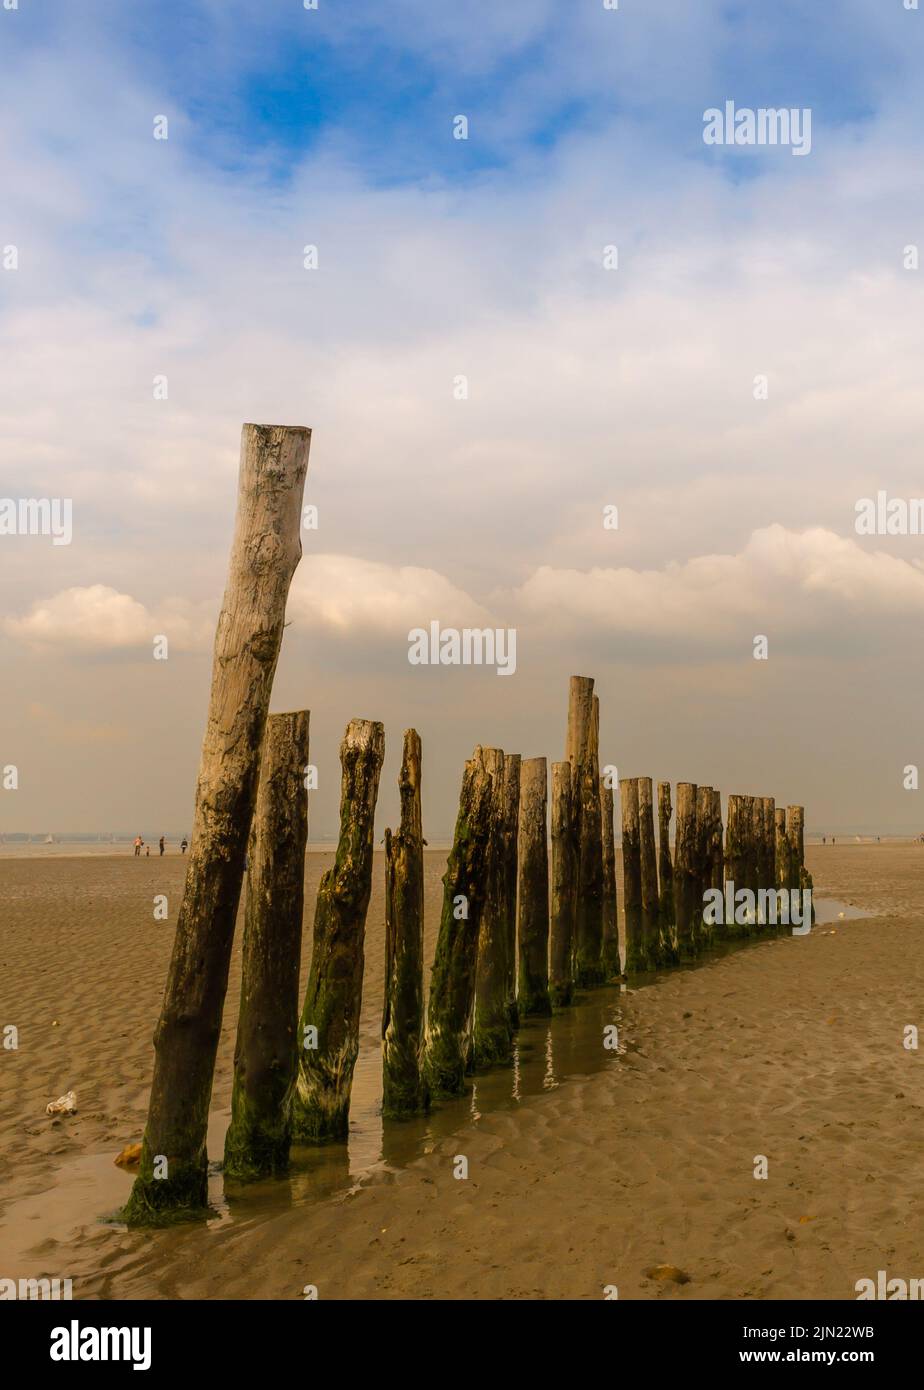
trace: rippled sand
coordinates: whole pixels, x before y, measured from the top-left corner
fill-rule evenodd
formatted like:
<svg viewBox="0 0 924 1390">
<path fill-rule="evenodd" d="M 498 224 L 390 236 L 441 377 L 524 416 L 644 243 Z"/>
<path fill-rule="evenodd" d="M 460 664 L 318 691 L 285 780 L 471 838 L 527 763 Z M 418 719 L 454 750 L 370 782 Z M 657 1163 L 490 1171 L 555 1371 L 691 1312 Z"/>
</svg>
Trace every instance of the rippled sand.
<svg viewBox="0 0 924 1390">
<path fill-rule="evenodd" d="M 605 1285 L 617 1285 L 620 1298 L 852 1298 L 856 1281 L 883 1268 L 904 1278 L 924 1276 L 924 1228 L 917 1217 L 922 1119 L 920 1054 L 902 1047 L 905 1025 L 919 1025 L 924 966 L 924 846 L 837 846 L 807 852 L 817 892 L 866 906 L 875 916 L 820 927 L 810 937 L 761 940 L 633 990 L 598 990 L 554 1019 L 522 1029 L 517 1065 L 476 1078 L 472 1094 L 422 1120 L 383 1127 L 379 1113 L 383 936 L 383 864 L 378 854 L 367 933 L 366 989 L 350 1148 L 299 1152 L 292 1177 L 226 1200 L 219 1173 L 211 1181 L 216 1214 L 210 1222 L 157 1233 L 130 1233 L 104 1220 L 123 1201 L 132 1180 L 111 1162 L 143 1129 L 153 1054 L 151 1044 L 171 943 L 171 927 L 153 920 L 153 895 L 167 892 L 175 919 L 185 865 L 179 857 L 5 858 L 0 866 L 0 1024 L 19 1027 L 19 1049 L 0 1053 L 0 1277 L 59 1276 L 74 1279 L 74 1297 L 299 1298 L 310 1283 L 323 1298 L 602 1298 Z M 228 1111 L 241 962 L 237 944 L 213 1095 L 210 1152 L 219 1159 Z M 428 952 L 432 952 L 445 853 L 427 855 Z M 69 1089 L 77 1091 L 79 1114 L 57 1121 L 44 1116 L 45 1103 Z M 315 888 L 330 856 L 307 858 L 306 957 Z M 649 1279 L 644 1271 L 663 1263 L 685 1271 L 687 1284 Z M 619 1024 L 620 1052 L 603 1049 L 604 1024 Z M 453 1178 L 456 1155 L 468 1158 L 468 1180 Z M 758 1154 L 768 1159 L 768 1180 L 753 1178 Z"/>
</svg>

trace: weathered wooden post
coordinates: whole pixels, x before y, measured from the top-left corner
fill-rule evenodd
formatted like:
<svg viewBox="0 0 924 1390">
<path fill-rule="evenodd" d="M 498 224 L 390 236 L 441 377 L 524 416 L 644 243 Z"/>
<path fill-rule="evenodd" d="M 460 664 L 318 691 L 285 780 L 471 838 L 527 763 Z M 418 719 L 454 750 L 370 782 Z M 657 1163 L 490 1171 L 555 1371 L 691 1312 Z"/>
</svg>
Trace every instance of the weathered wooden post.
<svg viewBox="0 0 924 1390">
<path fill-rule="evenodd" d="M 522 760 L 518 833 L 519 890 L 518 895 L 518 990 L 519 1012 L 522 1017 L 552 1014 L 549 992 L 549 871 L 547 841 L 547 760 L 541 757 Z"/>
<path fill-rule="evenodd" d="M 426 1083 L 431 1098 L 450 1097 L 464 1093 L 470 1027 L 474 1003 L 479 925 L 486 888 L 488 856 L 494 800 L 491 776 L 485 766 L 483 751 L 479 746 L 465 767 L 453 842 L 443 880 L 444 890 L 440 925 L 431 977 L 424 1050 Z"/>
<path fill-rule="evenodd" d="M 730 794 L 727 803 L 727 818 L 725 836 L 725 878 L 729 885 L 727 890 L 732 896 L 732 901 L 726 915 L 732 919 L 726 928 L 726 935 L 733 937 L 747 935 L 749 927 L 735 921 L 734 895 L 741 889 L 747 887 L 746 876 L 746 834 L 747 830 L 746 799 L 742 795 Z"/>
<path fill-rule="evenodd" d="M 812 875 L 806 870 L 804 855 L 804 806 L 790 806 L 788 810 L 787 824 L 788 828 L 791 887 L 795 890 L 804 891 L 813 889 Z M 815 908 L 812 902 L 811 913 L 811 922 L 815 922 Z"/>
<path fill-rule="evenodd" d="M 340 750 L 342 771 L 339 839 L 334 866 L 323 874 L 316 899 L 311 967 L 300 1022 L 299 1064 L 292 1107 L 293 1142 L 313 1143 L 347 1139 L 352 1078 L 359 1046 L 359 1026 L 363 983 L 365 922 L 371 890 L 374 842 L 374 817 L 384 750 L 384 728 L 380 722 L 356 719 L 349 722 Z"/>
<path fill-rule="evenodd" d="M 397 1118 L 425 1109 L 426 1099 L 421 1073 L 421 1052 L 424 1024 L 423 989 L 424 893 L 423 881 L 424 849 L 421 806 L 421 739 L 414 729 L 405 730 L 399 785 L 401 813 L 398 834 L 385 830 L 385 916 L 386 938 L 385 991 L 382 1028 L 383 1050 L 383 1116 Z"/>
<path fill-rule="evenodd" d="M 762 802 L 763 850 L 763 876 L 761 886 L 765 891 L 775 892 L 776 884 L 775 814 L 775 802 L 774 798 L 763 797 Z"/>
<path fill-rule="evenodd" d="M 658 809 L 659 843 L 658 862 L 660 954 L 664 964 L 676 963 L 675 925 L 674 880 L 670 836 L 670 824 L 672 813 L 670 782 L 658 782 Z"/>
<path fill-rule="evenodd" d="M 288 1104 L 297 1064 L 296 1031 L 304 897 L 305 853 L 308 829 L 305 771 L 309 754 L 309 711 L 270 715 L 266 724 L 258 791 L 249 844 L 240 1008 L 234 1062 L 231 1121 L 225 1137 L 224 1177 L 244 1182 L 282 1173 L 288 1168 L 291 1133 Z"/>
<path fill-rule="evenodd" d="M 708 888 L 724 893 L 725 877 L 723 826 L 722 818 L 721 795 L 720 790 L 714 789 L 712 794 L 710 814 L 709 849 L 709 863 L 710 867 Z M 716 913 L 716 921 L 712 924 L 711 931 L 714 939 L 722 939 L 728 934 L 724 919 L 724 910 Z"/>
<path fill-rule="evenodd" d="M 578 883 L 575 936 L 574 975 L 578 987 L 589 987 L 603 983 L 602 946 L 603 874 L 601 817 L 600 813 L 598 736 L 599 706 L 593 694 L 593 678 L 575 676 L 570 681 L 567 756 L 571 765 L 572 787 L 572 803 L 577 812 L 578 854 Z"/>
<path fill-rule="evenodd" d="M 627 974 L 641 972 L 649 969 L 642 928 L 642 892 L 639 793 L 639 779 L 620 779 L 620 795 L 622 818 L 623 900 L 624 911 L 626 956 L 625 969 Z"/>
<path fill-rule="evenodd" d="M 603 911 L 602 960 L 605 977 L 609 980 L 622 974 L 618 930 L 618 908 L 614 819 L 614 789 L 607 775 L 600 778 L 600 790 L 603 848 Z"/>
<path fill-rule="evenodd" d="M 508 933 L 505 961 L 505 1005 L 509 1030 L 513 1033 L 517 1028 L 519 1019 L 516 993 L 517 985 L 517 895 L 518 873 L 517 851 L 521 766 L 521 754 L 506 754 L 504 761 L 504 788 L 503 797 L 504 819 L 503 835 L 505 892 L 505 910 Z"/>
<path fill-rule="evenodd" d="M 577 873 L 577 846 L 575 841 L 572 805 L 571 766 L 568 761 L 552 763 L 550 949 L 550 993 L 553 1006 L 562 1007 L 570 1004 L 573 994 L 573 942 L 576 907 Z"/>
<path fill-rule="evenodd" d="M 510 935 L 508 919 L 507 847 L 505 840 L 507 809 L 505 802 L 505 755 L 501 749 L 485 748 L 483 754 L 485 766 L 492 779 L 492 821 L 486 870 L 485 894 L 479 926 L 471 1062 L 474 1067 L 484 1067 L 509 1061 L 512 1054 L 512 1032 L 508 998 L 508 957 Z"/>
<path fill-rule="evenodd" d="M 642 777 L 637 779 L 638 789 L 643 951 L 649 968 L 654 969 L 661 965 L 658 879 L 654 823 L 652 778 Z"/>
<path fill-rule="evenodd" d="M 209 711 L 200 760 L 191 846 L 162 1010 L 154 1037 L 155 1065 L 140 1170 L 122 1217 L 130 1224 L 151 1224 L 183 1211 L 198 1212 L 207 1206 L 207 1133 L 208 1111 L 249 829 L 255 803 L 263 734 L 283 631 L 288 587 L 301 555 L 300 530 L 302 500 L 311 436 L 308 428 L 247 425 L 242 430 L 237 517 L 227 584 L 216 632 Z"/>
<path fill-rule="evenodd" d="M 697 906 L 694 923 L 694 940 L 704 944 L 714 937 L 714 927 L 704 916 L 704 899 L 706 891 L 710 888 L 710 863 L 711 823 L 713 811 L 713 788 L 709 786 L 698 786 L 696 797 L 696 845 L 697 887 Z"/>
<path fill-rule="evenodd" d="M 693 958 L 698 947 L 696 932 L 697 910 L 702 911 L 702 901 L 697 902 L 699 891 L 699 874 L 697 864 L 697 785 L 681 782 L 677 786 L 674 872 L 678 954 L 681 961 L 687 961 Z"/>
<path fill-rule="evenodd" d="M 787 815 L 785 807 L 775 808 L 774 820 L 775 824 L 776 873 L 776 887 L 778 891 L 789 891 L 791 875 L 789 844 L 787 828 Z"/>
</svg>

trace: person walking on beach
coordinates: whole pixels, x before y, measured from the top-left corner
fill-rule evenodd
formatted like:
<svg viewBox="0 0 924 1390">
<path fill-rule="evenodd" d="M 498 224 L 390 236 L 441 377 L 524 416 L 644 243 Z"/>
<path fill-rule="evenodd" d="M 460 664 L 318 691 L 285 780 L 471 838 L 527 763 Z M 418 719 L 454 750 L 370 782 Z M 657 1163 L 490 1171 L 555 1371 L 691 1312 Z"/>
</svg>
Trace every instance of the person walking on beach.
<svg viewBox="0 0 924 1390">
<path fill-rule="evenodd" d="M 162 834 L 159 841 L 159 852 L 160 856 L 163 856 L 165 852 L 165 838 Z"/>
<path fill-rule="evenodd" d="M 150 846 L 146 844 L 145 849 L 145 857 L 149 857 L 150 853 Z"/>
<path fill-rule="evenodd" d="M 140 835 L 135 837 L 134 846 L 134 854 L 136 857 L 140 856 L 141 850 L 143 843 L 142 839 Z"/>
<path fill-rule="evenodd" d="M 188 845 L 185 835 L 181 843 L 181 853 L 185 855 Z"/>
</svg>

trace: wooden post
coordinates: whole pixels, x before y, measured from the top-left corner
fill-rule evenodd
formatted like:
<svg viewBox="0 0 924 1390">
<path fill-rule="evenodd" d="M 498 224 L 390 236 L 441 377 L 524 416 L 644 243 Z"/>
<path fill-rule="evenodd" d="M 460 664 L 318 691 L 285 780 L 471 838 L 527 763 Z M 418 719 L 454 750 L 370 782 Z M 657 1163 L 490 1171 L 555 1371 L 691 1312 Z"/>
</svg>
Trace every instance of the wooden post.
<svg viewBox="0 0 924 1390">
<path fill-rule="evenodd" d="M 225 1137 L 224 1177 L 244 1182 L 283 1173 L 288 1169 L 291 1132 L 288 1104 L 297 1064 L 296 1031 L 304 897 L 305 855 L 308 827 L 305 769 L 309 758 L 309 711 L 269 715 L 264 736 L 261 771 L 249 845 L 240 1006 L 234 1063 L 231 1121 Z"/>
<path fill-rule="evenodd" d="M 508 932 L 505 956 L 505 1004 L 508 1026 L 511 1034 L 516 1030 L 519 1020 L 517 1000 L 517 896 L 518 874 L 517 845 L 520 796 L 521 754 L 506 754 L 504 759 L 503 828 L 505 896 L 505 917 Z"/>
<path fill-rule="evenodd" d="M 756 910 L 756 926 L 758 930 L 767 925 L 759 890 L 766 886 L 767 862 L 764 816 L 764 797 L 751 797 L 751 832 L 753 847 L 752 856 Z"/>
<path fill-rule="evenodd" d="M 733 919 L 726 927 L 726 934 L 732 937 L 748 935 L 748 927 L 735 921 L 735 910 L 734 897 L 740 889 L 747 887 L 746 846 L 746 834 L 747 826 L 745 798 L 741 795 L 733 794 L 728 796 L 725 841 L 725 876 L 728 886 L 726 891 L 733 897 L 727 915 Z"/>
<path fill-rule="evenodd" d="M 471 1064 L 479 1068 L 509 1061 L 512 1055 L 512 1033 L 508 999 L 508 955 L 510 936 L 508 920 L 507 847 L 505 843 L 506 808 L 505 801 L 505 755 L 501 749 L 487 748 L 483 750 L 484 764 L 492 779 L 492 811 L 485 894 L 479 926 Z"/>
<path fill-rule="evenodd" d="M 710 813 L 709 855 L 710 870 L 708 887 L 724 893 L 725 875 L 721 794 L 718 789 L 713 789 Z M 720 911 L 711 929 L 714 939 L 722 939 L 729 934 L 724 921 L 724 911 Z"/>
<path fill-rule="evenodd" d="M 248 835 L 255 803 L 263 735 L 282 636 L 288 587 L 301 555 L 300 532 L 302 498 L 311 437 L 308 428 L 247 425 L 242 430 L 237 518 L 226 587 L 216 632 L 208 717 L 200 760 L 191 846 L 162 1010 L 155 1034 L 155 1065 L 139 1174 L 122 1216 L 130 1225 L 153 1224 L 184 1211 L 198 1212 L 207 1206 L 207 1132 L 208 1112 Z"/>
<path fill-rule="evenodd" d="M 431 1098 L 455 1096 L 464 1093 L 470 1026 L 473 1011 L 480 917 L 486 889 L 488 853 L 494 800 L 491 776 L 486 767 L 480 746 L 465 766 L 454 838 L 443 880 L 444 890 L 440 925 L 431 977 L 424 1052 L 426 1081 Z"/>
<path fill-rule="evenodd" d="M 577 810 L 578 856 L 578 885 L 575 936 L 574 974 L 577 987 L 589 987 L 603 983 L 602 946 L 603 880 L 602 835 L 599 792 L 599 760 L 598 749 L 599 705 L 593 694 L 593 678 L 572 677 L 570 687 L 567 755 L 571 765 L 573 803 Z"/>
<path fill-rule="evenodd" d="M 643 950 L 649 969 L 655 969 L 661 964 L 659 910 L 659 898 L 654 820 L 652 779 L 647 777 L 638 778 L 640 857 L 642 907 L 642 934 Z"/>
<path fill-rule="evenodd" d="M 804 806 L 790 806 L 788 810 L 788 828 L 790 867 L 790 880 L 792 888 L 801 891 L 814 889 L 812 875 L 806 870 L 804 855 Z M 811 909 L 811 923 L 815 923 L 815 909 L 813 901 Z"/>
<path fill-rule="evenodd" d="M 548 1015 L 552 1012 L 549 990 L 549 872 L 547 842 L 547 760 L 542 757 L 522 761 L 518 837 L 519 890 L 518 895 L 518 996 L 520 1016 Z"/>
<path fill-rule="evenodd" d="M 775 802 L 773 798 L 763 797 L 762 802 L 762 816 L 764 849 L 763 862 L 764 877 L 761 886 L 766 890 L 775 891 L 776 885 L 775 811 Z"/>
<path fill-rule="evenodd" d="M 342 769 L 339 840 L 334 866 L 323 874 L 316 899 L 311 967 L 300 1021 L 299 1064 L 292 1110 L 294 1142 L 315 1144 L 348 1138 L 351 1084 L 358 1049 L 363 980 L 365 922 L 371 890 L 374 841 L 374 819 L 384 748 L 384 727 L 379 722 L 356 719 L 349 722 L 339 753 Z"/>
<path fill-rule="evenodd" d="M 791 877 L 789 843 L 787 828 L 787 810 L 781 807 L 775 809 L 774 819 L 775 825 L 776 871 L 776 886 L 778 891 L 788 891 Z"/>
<path fill-rule="evenodd" d="M 658 782 L 658 795 L 659 854 L 658 859 L 660 952 L 662 960 L 665 964 L 675 963 L 677 959 L 675 936 L 676 919 L 674 897 L 674 879 L 670 837 L 670 824 L 672 813 L 670 782 Z"/>
<path fill-rule="evenodd" d="M 605 977 L 609 980 L 622 974 L 618 929 L 618 909 L 614 820 L 614 788 L 607 784 L 607 777 L 600 777 L 600 789 L 603 851 L 603 911 L 602 960 Z"/>
<path fill-rule="evenodd" d="M 383 1116 L 398 1118 L 425 1109 L 426 1099 L 421 1073 L 421 1053 L 424 1023 L 423 994 L 423 935 L 424 931 L 423 838 L 421 803 L 421 739 L 414 729 L 405 730 L 399 785 L 401 815 L 398 835 L 385 830 L 385 913 L 386 943 L 385 992 L 382 1029 L 383 1049 Z"/>
<path fill-rule="evenodd" d="M 550 950 L 550 992 L 553 1005 L 560 1007 L 568 1005 L 573 997 L 573 970 L 572 963 L 577 881 L 577 847 L 574 834 L 574 818 L 572 810 L 571 766 L 568 761 L 552 763 Z"/>
<path fill-rule="evenodd" d="M 624 911 L 626 955 L 625 968 L 626 974 L 641 972 L 649 968 L 645 952 L 642 925 L 642 893 L 638 779 L 620 779 L 620 795 L 622 818 L 623 900 Z"/>
<path fill-rule="evenodd" d="M 713 938 L 714 930 L 712 924 L 705 921 L 703 909 L 705 892 L 710 888 L 710 857 L 713 790 L 712 786 L 698 786 L 696 804 L 696 853 L 697 875 L 697 905 L 694 922 L 694 941 L 704 944 Z"/>
<path fill-rule="evenodd" d="M 677 796 L 674 871 L 678 953 L 681 961 L 693 959 L 698 945 L 695 931 L 699 877 L 697 865 L 697 827 L 696 816 L 697 788 L 695 784 L 677 783 Z"/>
</svg>

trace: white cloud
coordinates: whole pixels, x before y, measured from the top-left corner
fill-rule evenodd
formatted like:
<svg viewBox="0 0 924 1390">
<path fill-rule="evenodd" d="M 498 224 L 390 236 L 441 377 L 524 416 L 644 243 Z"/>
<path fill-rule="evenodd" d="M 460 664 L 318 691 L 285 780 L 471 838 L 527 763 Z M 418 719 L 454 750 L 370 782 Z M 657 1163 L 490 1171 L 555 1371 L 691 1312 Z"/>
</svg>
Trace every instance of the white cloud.
<svg viewBox="0 0 924 1390">
<path fill-rule="evenodd" d="M 58 647 L 87 651 L 111 651 L 150 648 L 156 635 L 166 635 L 171 647 L 181 651 L 206 647 L 214 632 L 214 616 L 207 618 L 202 605 L 194 606 L 180 599 L 167 599 L 155 616 L 137 600 L 106 585 L 95 585 L 68 588 L 51 597 L 37 600 L 23 617 L 5 619 L 3 629 L 7 635 L 34 647 Z"/>
<path fill-rule="evenodd" d="M 384 637 L 399 636 L 403 642 L 410 628 L 428 624 L 433 618 L 448 626 L 482 626 L 490 622 L 488 611 L 439 572 L 429 568 L 383 564 L 345 555 L 325 554 L 304 557 L 294 577 L 286 613 L 296 631 L 303 626 L 339 634 L 376 633 Z"/>
<path fill-rule="evenodd" d="M 595 568 L 585 571 L 540 566 L 518 590 L 517 597 L 527 614 L 598 631 L 681 639 L 722 640 L 750 624 L 754 632 L 764 631 L 769 623 L 777 634 L 825 628 L 832 614 L 848 615 L 852 622 L 924 614 L 924 569 L 920 561 L 908 561 L 883 552 L 865 550 L 855 542 L 820 527 L 797 532 L 776 524 L 754 531 L 742 550 L 734 554 L 706 554 L 659 569 Z"/>
</svg>

